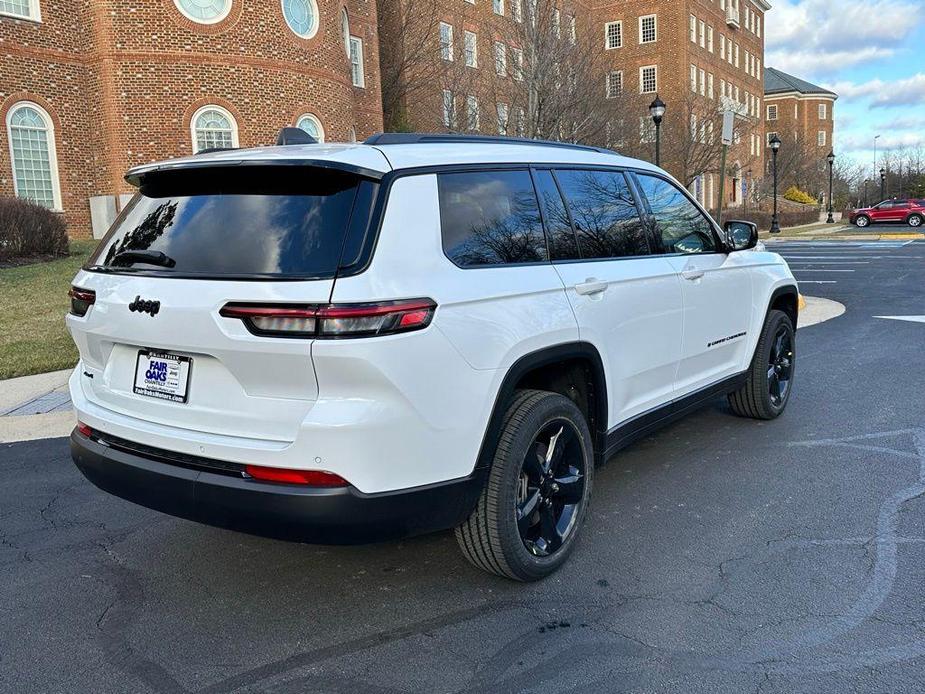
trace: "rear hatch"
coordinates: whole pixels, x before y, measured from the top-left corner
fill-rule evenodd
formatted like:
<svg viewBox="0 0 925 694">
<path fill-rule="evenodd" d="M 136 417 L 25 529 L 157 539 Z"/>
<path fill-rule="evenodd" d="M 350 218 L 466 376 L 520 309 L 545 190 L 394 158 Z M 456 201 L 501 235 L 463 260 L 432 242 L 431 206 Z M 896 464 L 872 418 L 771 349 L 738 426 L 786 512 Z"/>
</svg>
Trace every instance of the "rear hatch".
<svg viewBox="0 0 925 694">
<path fill-rule="evenodd" d="M 256 165 L 245 163 L 153 170 L 135 178 L 140 188 L 73 285 L 96 294 L 84 316 L 69 315 L 67 323 L 81 354 L 84 373 L 80 380 L 86 399 L 102 408 L 149 422 L 215 434 L 284 442 L 292 441 L 318 394 L 311 358 L 312 337 L 303 335 L 286 338 L 264 336 L 240 319 L 219 315 L 225 304 L 309 306 L 328 303 L 344 249 L 356 246 L 356 238 L 364 237 L 378 183 L 368 173 L 317 167 L 306 161 L 298 165 Z"/>
</svg>

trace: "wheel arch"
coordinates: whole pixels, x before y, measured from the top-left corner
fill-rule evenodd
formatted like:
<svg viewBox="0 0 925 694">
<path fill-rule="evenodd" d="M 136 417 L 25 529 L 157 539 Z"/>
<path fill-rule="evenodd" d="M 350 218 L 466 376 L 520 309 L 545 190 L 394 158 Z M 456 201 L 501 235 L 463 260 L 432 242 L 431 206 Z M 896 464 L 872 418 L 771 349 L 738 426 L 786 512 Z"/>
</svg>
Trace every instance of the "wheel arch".
<svg viewBox="0 0 925 694">
<path fill-rule="evenodd" d="M 575 401 L 589 419 L 594 445 L 595 464 L 601 463 L 605 452 L 608 410 L 606 380 L 602 357 L 596 347 L 590 343 L 578 341 L 546 347 L 522 356 L 509 367 L 495 396 L 495 400 L 476 463 L 476 469 L 488 470 L 491 465 L 493 453 L 500 435 L 505 408 L 516 390 L 523 387 L 530 387 L 558 392 Z M 566 386 L 579 375 L 576 369 L 581 369 L 582 383 L 577 388 L 579 399 Z"/>
<path fill-rule="evenodd" d="M 796 328 L 799 314 L 799 293 L 796 285 L 789 284 L 777 288 L 773 291 L 768 303 L 764 318 L 766 321 L 768 313 L 772 310 L 780 310 L 786 313 L 793 323 L 794 329 Z"/>
</svg>

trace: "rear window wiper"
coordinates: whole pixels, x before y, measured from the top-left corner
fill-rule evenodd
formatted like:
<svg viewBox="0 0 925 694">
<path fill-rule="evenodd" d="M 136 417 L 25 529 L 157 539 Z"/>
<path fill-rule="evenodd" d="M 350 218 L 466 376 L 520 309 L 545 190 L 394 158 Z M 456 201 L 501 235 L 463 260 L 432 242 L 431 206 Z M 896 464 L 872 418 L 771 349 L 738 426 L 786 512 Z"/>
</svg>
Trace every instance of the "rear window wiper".
<svg viewBox="0 0 925 694">
<path fill-rule="evenodd" d="M 142 250 L 124 250 L 119 252 L 111 259 L 110 264 L 117 265 L 119 261 L 138 262 L 171 268 L 176 265 L 176 261 L 160 251 Z"/>
</svg>

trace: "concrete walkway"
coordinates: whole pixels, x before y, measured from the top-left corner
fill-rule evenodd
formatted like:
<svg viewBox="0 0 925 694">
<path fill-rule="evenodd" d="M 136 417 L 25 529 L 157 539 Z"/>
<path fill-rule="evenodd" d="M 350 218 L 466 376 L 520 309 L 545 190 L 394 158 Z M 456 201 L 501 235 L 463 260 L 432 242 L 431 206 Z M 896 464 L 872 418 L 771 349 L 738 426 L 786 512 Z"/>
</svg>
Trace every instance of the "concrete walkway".
<svg viewBox="0 0 925 694">
<path fill-rule="evenodd" d="M 5 443 L 67 436 L 76 424 L 66 384 L 72 370 L 63 370 L 54 372 L 0 381 L 0 443 Z M 815 297 L 805 297 L 806 305 L 801 311 L 798 328 L 802 329 L 841 315 L 846 309 L 841 303 Z"/>
</svg>

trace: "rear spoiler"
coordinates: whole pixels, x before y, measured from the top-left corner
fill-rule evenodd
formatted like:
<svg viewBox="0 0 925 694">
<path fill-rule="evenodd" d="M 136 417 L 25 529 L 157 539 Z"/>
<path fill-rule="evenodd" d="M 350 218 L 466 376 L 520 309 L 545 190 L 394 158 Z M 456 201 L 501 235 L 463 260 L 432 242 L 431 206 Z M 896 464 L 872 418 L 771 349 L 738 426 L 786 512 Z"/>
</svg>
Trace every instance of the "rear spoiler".
<svg viewBox="0 0 925 694">
<path fill-rule="evenodd" d="M 183 158 L 134 167 L 125 174 L 125 181 L 135 187 L 140 187 L 143 179 L 152 174 L 183 170 L 247 167 L 308 167 L 342 172 L 377 181 L 383 177 L 385 172 L 378 171 L 346 162 L 321 158 L 269 158 L 265 159 L 225 157 L 208 158 Z"/>
</svg>

